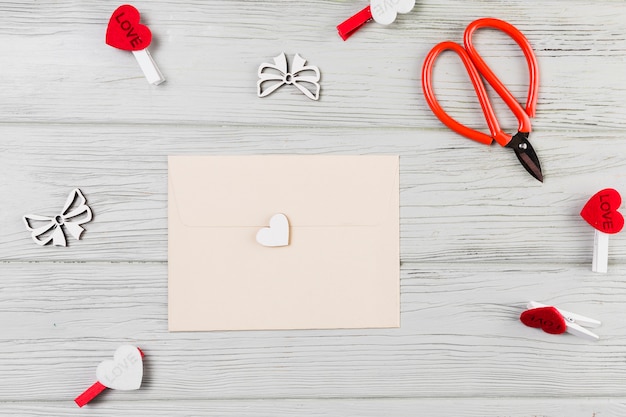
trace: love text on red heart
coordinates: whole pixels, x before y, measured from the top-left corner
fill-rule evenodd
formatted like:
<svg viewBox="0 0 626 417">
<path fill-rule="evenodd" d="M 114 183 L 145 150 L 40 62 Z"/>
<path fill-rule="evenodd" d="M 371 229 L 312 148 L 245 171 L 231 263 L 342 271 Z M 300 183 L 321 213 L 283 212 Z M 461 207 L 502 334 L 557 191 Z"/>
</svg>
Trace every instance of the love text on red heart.
<svg viewBox="0 0 626 417">
<path fill-rule="evenodd" d="M 540 328 L 547 333 L 554 334 L 560 334 L 565 332 L 567 328 L 567 325 L 563 316 L 559 313 L 557 309 L 551 306 L 535 308 L 524 311 L 520 316 L 522 323 L 529 327 Z"/>
<path fill-rule="evenodd" d="M 603 230 L 607 232 L 614 230 L 614 224 L 613 220 L 616 208 L 612 207 L 610 195 L 608 194 L 600 194 L 600 208 L 602 219 L 601 225 Z"/>
<path fill-rule="evenodd" d="M 132 23 L 124 17 L 125 12 L 121 12 L 114 17 L 116 22 L 118 23 L 121 30 L 125 33 L 126 37 L 130 43 L 130 44 L 133 49 L 141 45 L 143 42 L 136 31 Z"/>
</svg>

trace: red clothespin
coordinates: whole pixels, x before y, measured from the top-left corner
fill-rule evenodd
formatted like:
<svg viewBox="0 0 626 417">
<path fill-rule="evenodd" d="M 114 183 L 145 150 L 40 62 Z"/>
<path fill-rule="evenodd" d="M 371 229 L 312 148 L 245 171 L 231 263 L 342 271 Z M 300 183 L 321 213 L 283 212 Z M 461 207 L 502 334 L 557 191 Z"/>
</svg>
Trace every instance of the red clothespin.
<svg viewBox="0 0 626 417">
<path fill-rule="evenodd" d="M 114 355 L 114 359 L 101 362 L 97 368 L 96 373 L 97 381 L 75 399 L 76 404 L 80 407 L 82 407 L 91 401 L 97 396 L 106 388 L 121 390 L 135 390 L 140 388 L 143 376 L 143 361 L 144 353 L 137 347 L 130 345 L 123 345 L 117 349 Z"/>
<path fill-rule="evenodd" d="M 346 40 L 363 25 L 372 19 L 381 24 L 388 25 L 395 21 L 398 13 L 408 13 L 415 7 L 415 0 L 371 0 L 370 5 L 337 26 L 338 33 L 343 40 Z"/>
</svg>

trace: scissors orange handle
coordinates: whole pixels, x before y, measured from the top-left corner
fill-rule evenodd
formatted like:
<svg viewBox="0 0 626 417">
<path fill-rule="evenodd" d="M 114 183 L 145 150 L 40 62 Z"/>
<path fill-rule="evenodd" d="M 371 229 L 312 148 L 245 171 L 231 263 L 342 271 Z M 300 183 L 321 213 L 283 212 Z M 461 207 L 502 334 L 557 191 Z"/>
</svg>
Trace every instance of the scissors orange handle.
<svg viewBox="0 0 626 417">
<path fill-rule="evenodd" d="M 502 146 L 506 146 L 511 140 L 512 136 L 502 131 L 489 99 L 481 76 L 490 84 L 515 115 L 519 123 L 518 131 L 527 133 L 531 131 L 530 117 L 534 117 L 536 106 L 539 81 L 537 61 L 529 41 L 519 30 L 509 23 L 493 18 L 483 18 L 472 22 L 466 29 L 464 35 L 464 47 L 448 40 L 437 45 L 427 54 L 422 71 L 422 85 L 426 100 L 435 115 L 447 126 L 458 133 L 476 141 L 489 145 L 494 140 Z M 432 73 L 434 63 L 439 54 L 447 50 L 452 50 L 460 57 L 467 71 L 476 93 L 490 131 L 490 135 L 472 129 L 458 122 L 446 113 L 436 99 L 432 85 Z M 497 29 L 509 35 L 521 48 L 527 61 L 529 73 L 529 87 L 526 108 L 522 108 L 515 98 L 488 66 L 473 46 L 472 39 L 473 33 L 478 29 L 487 27 Z"/>
</svg>

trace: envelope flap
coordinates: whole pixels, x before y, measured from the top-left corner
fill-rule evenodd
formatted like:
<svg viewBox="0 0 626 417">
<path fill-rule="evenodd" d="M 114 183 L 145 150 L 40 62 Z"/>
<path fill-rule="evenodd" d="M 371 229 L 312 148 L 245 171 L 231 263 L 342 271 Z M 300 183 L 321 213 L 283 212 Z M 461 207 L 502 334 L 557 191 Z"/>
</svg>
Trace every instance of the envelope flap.
<svg viewBox="0 0 626 417">
<path fill-rule="evenodd" d="M 315 155 L 263 155 L 259 156 L 170 156 L 168 161 L 170 194 L 170 204 L 175 204 L 181 220 L 185 225 L 204 227 L 259 227 L 265 225 L 274 213 L 284 213 L 289 219 L 291 226 L 350 226 L 378 224 L 388 212 L 392 201 L 396 201 L 399 190 L 399 165 L 397 156 L 337 156 Z"/>
</svg>

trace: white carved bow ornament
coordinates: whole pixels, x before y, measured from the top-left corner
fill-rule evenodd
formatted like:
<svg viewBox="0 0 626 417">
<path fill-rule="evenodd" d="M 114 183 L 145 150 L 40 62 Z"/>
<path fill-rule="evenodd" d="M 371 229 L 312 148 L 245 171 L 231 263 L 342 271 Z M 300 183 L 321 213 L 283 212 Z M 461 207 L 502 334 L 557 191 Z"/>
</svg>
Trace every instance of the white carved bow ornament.
<svg viewBox="0 0 626 417">
<path fill-rule="evenodd" d="M 293 85 L 297 88 L 309 98 L 313 100 L 318 100 L 320 89 L 320 70 L 315 66 L 307 66 L 304 58 L 297 54 L 294 56 L 290 72 L 285 54 L 284 52 L 273 59 L 275 64 L 264 63 L 259 66 L 258 73 L 259 79 L 257 83 L 257 92 L 259 97 L 264 97 L 272 93 L 284 85 Z M 272 83 L 268 87 L 264 89 L 264 84 Z M 307 84 L 308 88 L 303 85 Z"/>
<path fill-rule="evenodd" d="M 55 217 L 51 217 L 29 214 L 22 216 L 27 229 L 31 232 L 31 237 L 36 244 L 43 246 L 51 242 L 55 246 L 67 246 L 67 243 L 64 229 L 77 240 L 80 240 L 81 235 L 85 230 L 82 225 L 92 220 L 92 211 L 86 203 L 86 199 L 79 189 L 74 189 L 70 193 L 61 213 Z"/>
</svg>

